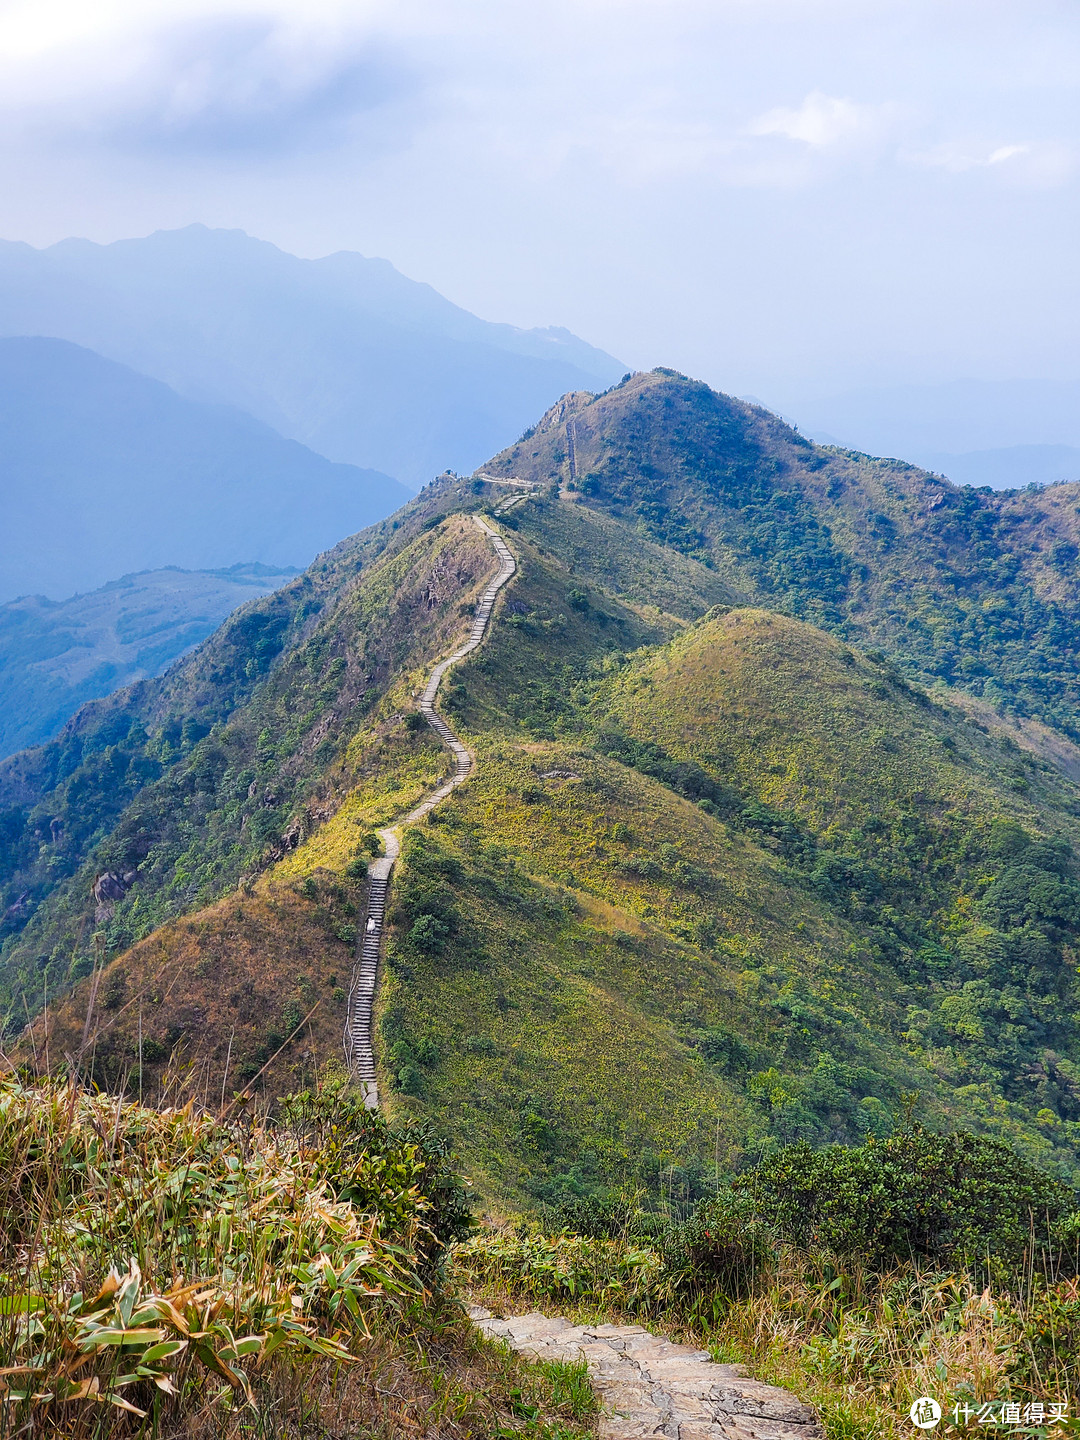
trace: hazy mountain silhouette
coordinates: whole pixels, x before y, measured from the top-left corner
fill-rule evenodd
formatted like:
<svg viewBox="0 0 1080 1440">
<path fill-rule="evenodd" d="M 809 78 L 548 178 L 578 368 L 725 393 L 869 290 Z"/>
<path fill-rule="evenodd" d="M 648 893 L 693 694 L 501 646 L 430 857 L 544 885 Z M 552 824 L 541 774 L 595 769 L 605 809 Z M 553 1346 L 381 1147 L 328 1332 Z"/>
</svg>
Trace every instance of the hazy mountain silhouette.
<svg viewBox="0 0 1080 1440">
<path fill-rule="evenodd" d="M 860 389 L 805 403 L 790 402 L 780 407 L 787 417 L 796 416 L 802 429 L 823 443 L 834 443 L 870 454 L 893 456 L 945 474 L 958 483 L 1009 488 L 1076 477 L 1080 429 L 1080 381 L 1015 380 L 989 381 L 965 379 L 939 384 L 915 384 Z"/>
<path fill-rule="evenodd" d="M 979 486 L 988 485 L 996 489 L 1021 488 L 1029 484 L 1054 484 L 1061 481 L 1080 479 L 1080 447 L 1065 445 L 1018 445 L 1009 447 L 958 453 L 921 452 L 917 460 L 926 468 L 946 476 L 957 484 Z"/>
<path fill-rule="evenodd" d="M 3 523 L 0 527 L 0 601 L 31 592 L 57 599 L 97 587 L 125 573 L 171 565 L 208 570 L 250 561 L 279 566 L 303 565 L 349 532 L 382 518 L 408 498 L 407 490 L 387 475 L 329 461 L 237 409 L 187 400 L 163 384 L 66 341 L 41 338 L 0 339 L 0 491 L 3 497 Z"/>
<path fill-rule="evenodd" d="M 524 330 L 485 322 L 452 304 L 430 287 L 404 278 L 388 262 L 343 252 L 317 260 L 300 259 L 240 232 L 195 226 L 103 246 L 74 238 L 40 251 L 23 243 L 0 242 L 0 335 L 44 334 L 73 341 L 163 381 L 188 398 L 233 404 L 334 460 L 376 468 L 416 486 L 448 467 L 467 471 L 511 440 L 564 391 L 606 388 L 626 367 L 563 330 Z"/>
<path fill-rule="evenodd" d="M 159 672 L 214 631 L 229 614 L 248 601 L 266 595 L 284 583 L 294 571 L 258 565 L 238 565 L 223 571 L 189 571 L 172 568 L 124 576 L 99 589 L 58 602 L 32 595 L 0 605 L 0 757 L 48 739 L 84 703 Z"/>
</svg>

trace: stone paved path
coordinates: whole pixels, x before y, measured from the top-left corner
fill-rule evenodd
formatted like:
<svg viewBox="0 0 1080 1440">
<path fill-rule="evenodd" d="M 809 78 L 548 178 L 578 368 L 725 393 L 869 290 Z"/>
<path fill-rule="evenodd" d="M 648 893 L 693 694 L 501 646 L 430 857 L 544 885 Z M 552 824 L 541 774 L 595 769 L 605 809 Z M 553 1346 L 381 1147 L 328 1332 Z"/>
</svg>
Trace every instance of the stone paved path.
<svg viewBox="0 0 1080 1440">
<path fill-rule="evenodd" d="M 534 1358 L 570 1361 L 585 1360 L 604 1409 L 599 1425 L 600 1440 L 646 1440 L 650 1437 L 665 1437 L 669 1440 L 824 1440 L 824 1431 L 813 1410 L 785 1391 L 748 1378 L 742 1367 L 711 1362 L 708 1352 L 665 1340 L 636 1325 L 579 1326 L 538 1313 L 502 1318 L 480 1307 L 470 1307 L 470 1317 L 486 1335 L 507 1341 L 515 1350 Z"/>
<path fill-rule="evenodd" d="M 499 569 L 482 593 L 468 640 L 433 668 L 419 703 L 419 710 L 452 754 L 452 768 L 449 778 L 399 821 L 378 831 L 385 853 L 370 864 L 367 914 L 349 996 L 343 1043 L 348 1067 L 360 1083 L 365 1105 L 370 1109 L 378 1108 L 377 1081 L 372 1040 L 372 1019 L 378 968 L 384 930 L 386 905 L 392 868 L 400 852 L 400 828 L 419 822 L 471 774 L 475 759 L 435 708 L 435 700 L 446 670 L 479 647 L 483 642 L 499 590 L 516 572 L 516 559 L 497 530 L 479 515 L 472 519 L 488 538 L 499 561 Z"/>
</svg>

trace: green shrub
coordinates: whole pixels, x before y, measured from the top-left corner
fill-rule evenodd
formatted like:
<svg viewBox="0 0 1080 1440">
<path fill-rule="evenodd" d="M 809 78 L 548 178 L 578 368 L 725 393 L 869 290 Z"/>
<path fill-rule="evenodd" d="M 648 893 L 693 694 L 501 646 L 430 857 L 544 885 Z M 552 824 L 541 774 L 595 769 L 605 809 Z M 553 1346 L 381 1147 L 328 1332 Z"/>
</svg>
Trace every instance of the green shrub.
<svg viewBox="0 0 1080 1440">
<path fill-rule="evenodd" d="M 690 1219 L 672 1228 L 660 1243 L 663 1262 L 662 1285 L 699 1309 L 702 1302 L 725 1301 L 748 1294 L 775 1254 L 775 1237 L 754 1213 L 750 1196 L 726 1191 L 700 1204 Z"/>
<path fill-rule="evenodd" d="M 435 955 L 441 954 L 451 933 L 451 926 L 433 914 L 421 914 L 413 923 L 408 933 L 409 943 L 422 954 Z"/>
<path fill-rule="evenodd" d="M 967 1133 L 936 1134 L 915 1126 L 883 1141 L 871 1140 L 859 1147 L 832 1146 L 815 1152 L 805 1141 L 783 1147 L 736 1183 L 741 1193 L 752 1197 L 757 1215 L 782 1238 L 804 1249 L 819 1247 L 878 1266 L 909 1258 L 945 1265 L 993 1262 L 1004 1272 L 1015 1275 L 1024 1258 L 1035 1251 L 1060 1265 L 1072 1262 L 1056 1253 L 1058 1232 L 1078 1206 L 1075 1191 L 1018 1157 L 1003 1142 Z"/>
</svg>

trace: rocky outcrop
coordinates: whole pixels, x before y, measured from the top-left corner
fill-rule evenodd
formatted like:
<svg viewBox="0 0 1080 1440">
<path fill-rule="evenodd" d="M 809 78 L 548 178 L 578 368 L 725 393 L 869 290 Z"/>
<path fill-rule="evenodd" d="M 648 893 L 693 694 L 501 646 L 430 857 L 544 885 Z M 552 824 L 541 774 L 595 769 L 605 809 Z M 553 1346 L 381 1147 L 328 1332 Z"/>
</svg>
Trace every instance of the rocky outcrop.
<svg viewBox="0 0 1080 1440">
<path fill-rule="evenodd" d="M 32 904 L 29 890 L 23 890 L 10 905 L 6 908 L 0 921 L 0 925 L 18 925 L 29 916 Z"/>
<path fill-rule="evenodd" d="M 116 904 L 125 897 L 135 880 L 137 872 L 131 871 L 121 874 L 115 871 L 105 871 L 95 879 L 92 889 L 93 897 L 96 903 L 95 923 L 100 924 L 105 923 L 113 917 Z"/>
</svg>

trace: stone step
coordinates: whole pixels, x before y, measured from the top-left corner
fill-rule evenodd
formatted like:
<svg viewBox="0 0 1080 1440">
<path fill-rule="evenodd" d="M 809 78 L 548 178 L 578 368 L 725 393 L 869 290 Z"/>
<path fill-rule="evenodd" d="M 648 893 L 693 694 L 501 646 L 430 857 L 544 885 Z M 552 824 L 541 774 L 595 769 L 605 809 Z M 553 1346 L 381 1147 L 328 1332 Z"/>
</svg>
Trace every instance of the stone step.
<svg viewBox="0 0 1080 1440">
<path fill-rule="evenodd" d="M 386 843 L 386 856 L 371 863 L 381 867 L 381 874 L 370 876 L 365 922 L 350 991 L 343 1041 L 350 1069 L 364 1084 L 365 1103 L 370 1109 L 378 1106 L 374 1061 L 371 1043 L 371 1013 L 376 984 L 390 874 L 399 849 L 392 827 L 380 832 Z M 434 706 L 441 682 L 451 665 L 475 651 L 484 640 L 500 588 L 516 573 L 516 563 L 508 546 L 482 517 L 473 518 L 488 538 L 500 564 L 499 572 L 484 590 L 478 603 L 468 640 L 433 668 L 419 702 L 419 711 L 452 754 L 451 776 L 408 813 L 400 824 L 411 824 L 421 819 L 470 775 L 474 764 L 472 756 Z"/>
</svg>

